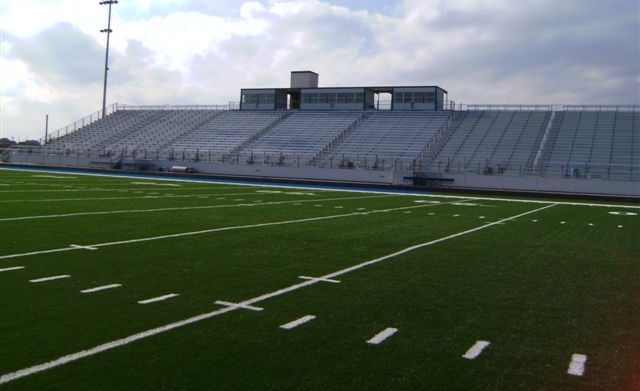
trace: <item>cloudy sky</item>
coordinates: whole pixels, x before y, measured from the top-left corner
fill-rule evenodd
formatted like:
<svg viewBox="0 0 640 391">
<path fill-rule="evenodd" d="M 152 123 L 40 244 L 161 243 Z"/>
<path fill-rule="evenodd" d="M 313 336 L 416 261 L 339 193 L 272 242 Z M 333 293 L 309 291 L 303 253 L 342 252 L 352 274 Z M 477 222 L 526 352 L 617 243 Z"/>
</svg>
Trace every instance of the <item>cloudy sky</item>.
<svg viewBox="0 0 640 391">
<path fill-rule="evenodd" d="M 289 1 L 193 0 L 122 0 L 113 8 L 112 37 L 108 102 L 135 104 L 223 104 L 238 100 L 240 87 L 288 86 L 290 70 L 313 70 L 320 73 L 320 86 L 385 85 L 439 85 L 448 90 L 450 100 L 472 103 L 640 104 L 640 8 L 638 0 L 311 0 Z M 0 60 L 1 136 L 19 139 L 43 137 L 45 114 L 50 114 L 50 129 L 55 129 L 95 111 L 101 107 L 105 36 L 98 31 L 106 26 L 107 7 L 98 5 L 98 0 L 4 0 L 0 3 L 1 55 Z"/>
</svg>

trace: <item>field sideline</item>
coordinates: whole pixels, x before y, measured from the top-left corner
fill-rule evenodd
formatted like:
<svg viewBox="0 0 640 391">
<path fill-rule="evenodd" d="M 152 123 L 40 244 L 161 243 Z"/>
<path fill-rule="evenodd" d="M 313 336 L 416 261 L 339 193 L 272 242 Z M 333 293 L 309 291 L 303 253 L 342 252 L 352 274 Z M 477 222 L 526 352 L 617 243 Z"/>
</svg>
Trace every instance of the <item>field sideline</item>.
<svg viewBox="0 0 640 391">
<path fill-rule="evenodd" d="M 230 390 L 299 389 L 622 390 L 640 389 L 640 241 L 640 205 L 619 203 L 383 192 L 287 185 L 192 181 L 161 178 L 86 175 L 56 171 L 0 170 L 0 276 L 2 319 L 0 337 L 0 389 L 211 389 Z"/>
</svg>

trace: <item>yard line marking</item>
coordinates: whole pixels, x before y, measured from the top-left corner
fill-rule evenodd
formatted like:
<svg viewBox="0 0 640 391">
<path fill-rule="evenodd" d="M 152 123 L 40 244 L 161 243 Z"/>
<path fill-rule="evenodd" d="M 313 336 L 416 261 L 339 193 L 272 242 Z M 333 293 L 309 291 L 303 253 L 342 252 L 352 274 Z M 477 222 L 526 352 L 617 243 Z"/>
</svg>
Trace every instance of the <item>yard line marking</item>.
<svg viewBox="0 0 640 391">
<path fill-rule="evenodd" d="M 583 376 L 585 368 L 585 364 L 587 360 L 587 356 L 583 354 L 572 354 L 572 358 L 567 371 L 568 374 L 576 376 Z"/>
<path fill-rule="evenodd" d="M 148 304 L 166 300 L 175 297 L 179 296 L 179 294 L 178 294 L 173 293 L 165 295 L 156 297 L 144 300 L 138 301 L 139 304 Z"/>
<path fill-rule="evenodd" d="M 430 198 L 439 198 L 463 200 L 478 201 L 491 201 L 548 205 L 590 206 L 612 208 L 640 209 L 639 205 L 623 205 L 596 203 L 553 201 L 488 197 L 476 197 L 430 194 L 396 191 L 398 192 L 332 187 L 310 186 L 272 183 L 266 184 L 250 183 L 239 181 L 234 181 L 226 180 L 222 181 L 212 180 L 202 180 L 182 178 L 168 178 L 136 175 L 108 174 L 89 173 L 70 171 L 75 175 L 81 176 L 102 177 L 125 179 L 147 179 L 151 178 L 155 181 L 161 181 L 217 185 L 232 185 L 236 187 L 252 187 L 296 189 L 332 192 L 359 193 L 372 194 L 381 194 L 399 196 L 408 196 Z M 0 170 L 27 172 L 42 172 L 46 173 L 59 172 L 51 170 L 30 168 L 26 169 L 14 167 L 0 167 Z M 207 189 L 218 189 L 214 185 Z"/>
<path fill-rule="evenodd" d="M 469 348 L 465 354 L 462 357 L 466 359 L 472 360 L 479 356 L 485 348 L 486 348 L 490 345 L 490 341 L 486 341 L 478 340 L 473 346 Z"/>
<path fill-rule="evenodd" d="M 310 321 L 316 318 L 314 315 L 307 315 L 295 320 L 279 326 L 281 328 L 286 330 L 290 330 L 294 328 Z"/>
<path fill-rule="evenodd" d="M 218 300 L 214 303 L 220 305 L 227 307 L 237 308 L 249 310 L 254 311 L 261 311 L 264 309 L 262 308 L 244 304 L 240 303 L 235 303 L 224 301 L 223 301 Z"/>
<path fill-rule="evenodd" d="M 623 225 L 619 225 L 616 227 L 620 228 L 623 228 Z"/>
<path fill-rule="evenodd" d="M 376 213 L 382 213 L 395 210 L 413 209 L 427 207 L 437 205 L 419 205 L 421 206 L 400 207 L 387 210 L 373 210 L 367 213 L 359 212 L 335 215 L 280 221 L 247 225 L 222 227 L 209 229 L 198 231 L 194 231 L 150 237 L 94 244 L 82 247 L 95 247 L 97 248 L 116 245 L 135 243 L 187 236 L 199 235 L 216 232 L 271 226 L 293 224 L 334 219 L 364 215 Z M 48 250 L 34 251 L 35 252 L 13 254 L 0 256 L 0 259 L 5 259 L 58 252 L 74 250 L 79 250 L 76 247 L 68 247 Z"/>
<path fill-rule="evenodd" d="M 46 175 L 31 175 L 31 177 L 47 178 L 64 179 L 77 179 L 77 177 L 67 176 Z"/>
<path fill-rule="evenodd" d="M 218 310 L 198 315 L 179 321 L 150 329 L 119 339 L 101 344 L 85 350 L 59 357 L 53 360 L 9 373 L 0 376 L 0 385 L 28 376 L 45 371 L 107 351 L 144 339 L 195 323 L 219 316 L 238 309 L 238 307 L 226 306 Z M 487 223 L 487 224 L 451 235 L 405 248 L 396 252 L 349 267 L 323 276 L 323 278 L 334 278 L 412 251 L 492 227 L 496 223 Z M 239 304 L 250 305 L 316 284 L 318 282 L 311 280 L 307 280 L 296 284 L 243 301 Z M 553 207 L 558 204 L 551 204 L 510 217 L 504 220 L 514 219 Z"/>
<path fill-rule="evenodd" d="M 13 267 L 1 268 L 0 271 L 1 272 L 13 271 L 22 269 L 26 268 L 23 266 L 17 266 Z"/>
<path fill-rule="evenodd" d="M 90 246 L 84 246 L 75 244 L 71 244 L 70 247 L 76 249 L 83 249 L 93 251 L 98 250 L 98 248 Z"/>
<path fill-rule="evenodd" d="M 140 185 L 151 185 L 162 186 L 181 187 L 181 185 L 177 184 L 165 184 L 150 182 L 130 182 L 131 184 Z"/>
<path fill-rule="evenodd" d="M 1 200 L 0 203 L 37 202 L 56 202 L 79 201 L 111 200 L 119 200 L 142 199 L 148 198 L 151 196 L 145 196 L 117 197 L 93 197 L 71 198 L 60 198 L 38 199 L 29 199 L 7 200 Z M 202 196 L 202 194 L 180 195 L 170 195 L 167 194 L 163 195 L 154 197 L 160 199 L 183 198 L 193 198 L 197 197 Z M 252 193 L 236 193 L 234 194 L 224 194 L 227 195 L 245 195 L 249 194 L 256 195 Z M 219 195 L 214 193 L 215 194 L 207 194 L 211 196 Z M 120 192 L 127 192 L 126 190 Z"/>
<path fill-rule="evenodd" d="M 83 216 L 104 215 L 114 214 L 133 213 L 160 212 L 167 211 L 190 210 L 225 208 L 237 207 L 240 205 L 232 204 L 228 204 L 224 205 L 212 205 L 185 207 L 172 207 L 162 208 L 121 210 L 109 211 L 83 212 L 51 215 L 28 216 L 5 218 L 0 218 L 0 221 L 12 221 L 69 217 Z M 261 203 L 260 206 L 281 205 L 292 203 L 314 202 L 319 200 L 292 200 L 288 201 L 274 201 Z M 352 199 L 371 198 L 384 198 L 384 196 L 378 196 L 350 197 L 331 198 L 320 200 L 323 201 L 328 201 Z M 150 196 L 146 196 L 143 198 L 153 198 Z M 162 197 L 152 197 L 155 198 L 164 198 Z"/>
<path fill-rule="evenodd" d="M 69 275 L 56 275 L 58 276 L 53 276 L 35 279 L 29 280 L 29 282 L 33 283 L 37 283 L 50 281 L 55 280 L 68 278 L 72 277 Z"/>
<path fill-rule="evenodd" d="M 390 327 L 383 330 L 367 341 L 368 344 L 377 345 L 381 343 L 396 333 L 399 330 L 396 328 L 392 328 Z"/>
<path fill-rule="evenodd" d="M 566 222 L 565 221 L 561 221 L 560 224 L 566 224 Z"/>
<path fill-rule="evenodd" d="M 86 289 L 79 291 L 82 293 L 92 293 L 104 290 L 112 289 L 117 288 L 123 286 L 120 284 L 115 283 L 117 284 L 111 284 L 92 288 Z"/>
<path fill-rule="evenodd" d="M 303 276 L 299 276 L 300 279 L 316 281 L 317 282 L 327 282 L 336 284 L 341 282 L 339 280 L 323 278 L 315 277 Z"/>
</svg>

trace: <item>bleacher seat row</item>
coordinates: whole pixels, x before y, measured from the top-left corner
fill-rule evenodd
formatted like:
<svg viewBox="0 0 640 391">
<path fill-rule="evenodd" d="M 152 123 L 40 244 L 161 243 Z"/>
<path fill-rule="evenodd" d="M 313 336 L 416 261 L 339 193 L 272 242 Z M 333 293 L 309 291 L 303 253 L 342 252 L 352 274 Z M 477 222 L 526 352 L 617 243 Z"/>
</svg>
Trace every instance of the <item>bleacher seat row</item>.
<svg viewBox="0 0 640 391">
<path fill-rule="evenodd" d="M 381 161 L 403 161 L 405 170 L 409 166 L 406 162 L 420 164 L 421 169 L 442 173 L 470 173 L 516 175 L 540 175 L 554 177 L 572 176 L 640 181 L 640 111 L 489 111 L 436 112 L 354 111 L 270 111 L 168 110 L 120 110 L 48 144 L 49 151 L 92 150 L 112 154 L 147 151 L 169 156 L 179 151 L 185 159 L 198 159 L 201 153 L 208 153 L 210 162 L 234 155 L 237 163 L 261 161 L 277 164 L 313 165 L 318 167 L 337 166 L 372 166 Z M 440 144 L 434 149 L 436 138 Z"/>
</svg>

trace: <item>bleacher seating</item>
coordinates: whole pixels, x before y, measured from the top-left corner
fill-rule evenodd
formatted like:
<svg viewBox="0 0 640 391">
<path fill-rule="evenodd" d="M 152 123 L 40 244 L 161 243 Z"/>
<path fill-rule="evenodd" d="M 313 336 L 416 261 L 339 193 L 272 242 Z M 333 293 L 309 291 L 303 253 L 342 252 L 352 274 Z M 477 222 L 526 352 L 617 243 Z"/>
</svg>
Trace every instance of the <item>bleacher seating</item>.
<svg viewBox="0 0 640 391">
<path fill-rule="evenodd" d="M 210 109 L 141 108 L 121 109 L 48 144 L 47 150 L 55 152 L 106 153 L 115 154 L 126 153 L 126 157 L 140 157 L 143 150 L 159 158 L 202 160 L 201 153 L 207 154 L 210 162 L 257 163 L 325 167 L 360 167 L 410 170 L 414 161 L 429 172 L 513 175 L 542 175 L 548 177 L 570 177 L 640 181 L 640 113 L 636 110 L 563 110 L 559 111 L 491 110 L 423 112 L 365 111 L 225 111 Z"/>
<path fill-rule="evenodd" d="M 466 111 L 457 123 L 452 126 L 452 133 L 446 144 L 432 160 L 431 170 L 449 172 L 496 173 L 515 175 L 521 174 L 530 167 L 536 154 L 550 115 L 549 111 Z"/>
<path fill-rule="evenodd" d="M 640 175 L 640 162 L 638 156 L 640 152 L 638 122 L 640 122 L 640 113 L 617 111 L 564 111 L 557 114 L 552 130 L 552 138 L 549 143 L 547 155 L 543 168 L 543 175 L 550 177 L 570 177 L 593 178 L 621 180 L 637 180 Z"/>
<path fill-rule="evenodd" d="M 272 124 L 283 116 L 283 112 L 266 111 L 268 112 L 252 112 L 228 111 L 222 113 L 201 125 L 201 126 L 163 146 L 163 149 L 169 150 L 204 151 L 222 154 L 229 153 L 248 139 Z"/>
<path fill-rule="evenodd" d="M 373 164 L 377 161 L 393 162 L 399 160 L 411 162 L 416 158 L 436 132 L 445 124 L 452 112 L 403 112 L 381 111 L 368 114 L 360 125 L 355 128 L 336 145 L 318 158 L 321 166 L 332 166 L 339 162 L 348 162 L 361 166 Z"/>
<path fill-rule="evenodd" d="M 251 155 L 257 156 L 266 155 L 276 159 L 280 156 L 285 156 L 297 161 L 304 165 L 315 156 L 328 144 L 363 116 L 363 112 L 352 111 L 344 112 L 292 112 L 287 118 L 263 134 L 257 139 L 245 146 L 238 152 L 244 156 Z"/>
</svg>

